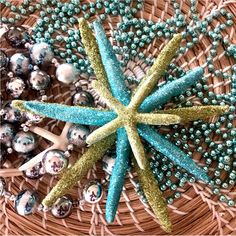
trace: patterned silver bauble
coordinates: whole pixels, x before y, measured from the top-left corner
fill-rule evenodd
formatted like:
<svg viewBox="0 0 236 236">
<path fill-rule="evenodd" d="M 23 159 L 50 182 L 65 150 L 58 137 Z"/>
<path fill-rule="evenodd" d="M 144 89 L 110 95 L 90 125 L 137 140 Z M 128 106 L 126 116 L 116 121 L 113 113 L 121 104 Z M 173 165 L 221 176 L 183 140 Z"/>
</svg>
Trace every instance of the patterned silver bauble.
<svg viewBox="0 0 236 236">
<path fill-rule="evenodd" d="M 50 76 L 45 72 L 41 70 L 37 70 L 32 72 L 31 71 L 29 78 L 29 83 L 32 88 L 33 89 L 38 91 L 47 89 L 49 87 L 50 83 Z"/>
<path fill-rule="evenodd" d="M 73 124 L 69 129 L 67 134 L 67 138 L 70 144 L 73 144 L 81 148 L 82 147 L 86 146 L 86 140 L 90 132 L 89 128 L 86 126 L 77 124 Z"/>
<path fill-rule="evenodd" d="M 84 199 L 84 200 L 89 203 L 96 203 L 100 201 L 102 199 L 103 195 L 103 189 L 101 183 L 100 183 L 96 181 L 90 181 L 85 187 L 83 191 Z"/>
<path fill-rule="evenodd" d="M 0 50 L 0 70 L 1 72 L 4 68 L 5 70 L 8 64 L 9 60 L 7 56 L 4 52 L 5 51 Z"/>
<path fill-rule="evenodd" d="M 6 31 L 5 37 L 8 42 L 14 47 L 24 46 L 24 44 L 30 40 L 30 37 L 27 31 L 24 27 L 20 26 L 11 26 L 7 32 Z"/>
<path fill-rule="evenodd" d="M 64 195 L 66 196 L 63 196 L 56 201 L 51 210 L 52 215 L 56 218 L 63 218 L 67 217 L 71 214 L 73 205 L 73 201 L 71 197 L 68 195 Z"/>
<path fill-rule="evenodd" d="M 85 91 L 79 91 L 73 95 L 72 100 L 72 104 L 76 106 L 87 106 L 91 107 L 94 106 L 94 99 L 93 97 L 89 92 Z"/>
<path fill-rule="evenodd" d="M 65 63 L 58 66 L 56 72 L 56 78 L 63 83 L 68 84 L 75 82 L 78 78 L 79 72 L 72 64 Z"/>
<path fill-rule="evenodd" d="M 15 151 L 21 153 L 28 153 L 32 151 L 36 148 L 38 144 L 38 140 L 35 135 L 31 132 L 27 132 L 19 131 L 15 136 L 12 142 L 12 146 Z"/>
<path fill-rule="evenodd" d="M 44 42 L 40 42 L 42 43 L 37 43 L 33 45 L 30 51 L 30 56 L 34 64 L 39 65 L 45 65 L 51 62 L 54 56 L 54 55 L 50 46 L 46 43 Z"/>
<path fill-rule="evenodd" d="M 14 74 L 19 75 L 27 75 L 29 71 L 30 63 L 29 59 L 26 57 L 21 53 L 15 53 L 10 59 L 10 69 Z"/>
<path fill-rule="evenodd" d="M 3 110 L 4 114 L 2 115 L 2 119 L 6 121 L 11 123 L 18 122 L 22 121 L 23 118 L 21 113 L 20 111 L 13 108 L 9 106 L 6 106 Z"/>
<path fill-rule="evenodd" d="M 0 196 L 3 196 L 6 190 L 6 182 L 4 178 L 0 177 Z"/>
<path fill-rule="evenodd" d="M 68 165 L 68 159 L 65 155 L 63 151 L 55 149 L 47 151 L 44 155 L 42 161 L 45 172 L 46 172 L 52 175 L 56 175 L 62 172 Z"/>
<path fill-rule="evenodd" d="M 112 171 L 115 164 L 116 156 L 116 155 L 109 152 L 106 154 L 105 154 L 102 160 L 102 167 L 104 171 L 110 175 L 112 174 Z"/>
<path fill-rule="evenodd" d="M 8 93 L 14 98 L 19 98 L 24 91 L 25 87 L 25 83 L 24 83 L 23 79 L 22 79 L 19 77 L 14 77 L 10 79 L 11 80 L 7 82 L 6 87 Z"/>
<path fill-rule="evenodd" d="M 27 178 L 32 179 L 37 179 L 41 178 L 44 174 L 45 172 L 43 167 L 42 162 L 38 162 L 36 165 L 30 168 L 29 168 L 25 171 L 23 171 L 23 173 Z M 24 163 L 28 161 L 30 159 L 26 159 Z"/>
<path fill-rule="evenodd" d="M 30 190 L 23 190 L 25 191 L 21 191 L 16 197 L 15 202 L 15 208 L 16 212 L 20 215 L 25 216 L 32 214 L 37 210 L 39 203 L 39 197 L 37 193 L 37 192 Z"/>
<path fill-rule="evenodd" d="M 10 146 L 11 142 L 13 139 L 15 134 L 15 130 L 13 126 L 13 125 L 6 123 L 1 125 L 0 126 L 0 142 L 8 146 Z"/>
</svg>

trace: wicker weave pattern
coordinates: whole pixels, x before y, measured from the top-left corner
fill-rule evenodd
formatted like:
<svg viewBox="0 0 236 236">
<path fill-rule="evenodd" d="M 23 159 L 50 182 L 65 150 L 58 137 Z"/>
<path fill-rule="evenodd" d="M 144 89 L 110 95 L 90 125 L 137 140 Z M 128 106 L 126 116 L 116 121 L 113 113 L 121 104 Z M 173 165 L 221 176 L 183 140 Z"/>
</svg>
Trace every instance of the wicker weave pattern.
<svg viewBox="0 0 236 236">
<path fill-rule="evenodd" d="M 104 217 L 105 213 L 105 199 L 97 205 L 90 205 L 86 204 L 75 209 L 70 217 L 62 220 L 56 219 L 49 213 L 38 213 L 26 218 L 20 216 L 16 214 L 11 202 L 7 199 L 0 198 L 0 232 L 5 235 L 14 234 L 20 235 L 27 234 L 54 234 L 61 235 L 78 234 L 101 235 L 111 235 L 146 234 L 150 235 L 165 234 L 158 225 L 158 222 L 150 209 L 148 205 L 142 203 L 139 199 L 134 190 L 135 185 L 133 174 L 129 173 L 127 179 L 125 187 L 121 198 L 115 223 L 111 225 L 107 225 Z M 182 197 L 169 206 L 170 212 L 174 227 L 173 234 L 236 234 L 236 208 L 226 206 L 213 197 L 210 188 L 197 183 L 189 184 L 179 191 L 183 192 Z M 176 59 L 176 63 L 186 70 L 200 65 L 205 67 L 206 57 L 209 53 L 211 41 L 206 36 L 200 35 L 200 42 L 197 47 L 187 51 L 184 55 Z M 232 0 L 228 1 L 199 0 L 197 6 L 199 16 L 202 20 L 211 13 L 224 7 L 234 14 L 234 25 L 230 31 L 224 32 L 232 42 L 236 43 L 235 25 L 236 23 L 236 2 Z M 170 4 L 171 0 L 145 0 L 143 11 L 138 13 L 138 17 L 155 21 L 161 21 L 165 20 L 173 15 L 173 10 Z M 9 190 L 16 194 L 22 189 L 31 188 L 36 188 L 43 198 L 56 182 L 56 178 L 46 175 L 42 179 L 35 181 L 28 180 L 22 177 L 14 177 L 8 180 L 9 186 Z M 59 84 L 54 80 L 53 84 L 48 92 L 49 100 L 59 103 L 70 103 L 70 98 L 71 90 Z M 84 184 L 90 179 L 101 179 L 103 175 L 100 162 L 94 169 L 90 170 L 85 179 L 71 190 L 72 196 L 81 198 Z M 206 69 L 205 73 L 210 85 L 214 92 L 219 93 L 226 93 L 230 91 L 230 80 L 223 80 L 213 77 Z M 147 69 L 146 65 L 140 61 L 130 61 L 125 71 L 126 75 L 135 76 L 140 80 L 144 75 L 144 73 Z M 224 72 L 228 71 L 230 67 L 234 62 L 226 57 L 222 46 L 214 59 L 217 68 L 223 68 Z M 95 98 L 98 106 L 105 106 L 92 89 L 90 84 L 91 78 L 81 75 L 80 85 L 84 88 L 91 92 Z M 65 124 L 61 122 L 46 119 L 42 125 L 58 135 Z M 166 42 L 161 43 L 156 39 L 144 51 L 146 56 L 150 55 L 155 56 Z M 117 22 L 119 21 L 119 17 L 108 17 L 105 28 L 110 36 Z M 179 1 L 182 11 L 189 20 L 190 25 L 194 23 L 190 18 L 189 4 L 187 0 Z M 32 15 L 24 18 L 23 27 L 32 28 L 38 16 Z M 3 41 L 1 47 L 10 55 L 16 51 Z M 232 198 L 236 199 L 236 186 L 233 189 L 225 190 Z M 41 140 L 40 147 L 42 151 L 48 144 L 45 140 Z M 3 15 L 7 16 L 9 13 L 7 9 L 1 9 Z M 199 104 L 199 100 L 189 97 L 195 104 Z M 196 155 L 195 160 L 201 165 L 200 157 Z M 213 21 L 212 26 L 216 26 L 222 19 L 219 18 L 219 22 Z M 17 166 L 20 160 L 15 159 L 13 165 Z M 78 153 L 74 153 L 73 158 L 77 158 Z M 6 81 L 3 79 L 3 89 Z M 85 150 L 80 150 L 81 154 Z"/>
</svg>

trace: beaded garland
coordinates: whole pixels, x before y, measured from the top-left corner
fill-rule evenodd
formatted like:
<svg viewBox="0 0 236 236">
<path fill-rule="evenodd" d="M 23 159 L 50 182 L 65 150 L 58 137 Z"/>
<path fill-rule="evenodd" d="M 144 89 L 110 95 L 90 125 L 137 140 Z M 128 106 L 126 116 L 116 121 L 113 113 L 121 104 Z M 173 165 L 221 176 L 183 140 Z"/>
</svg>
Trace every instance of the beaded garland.
<svg viewBox="0 0 236 236">
<path fill-rule="evenodd" d="M 214 178 L 211 183 L 215 186 L 213 190 L 214 194 L 218 195 L 222 202 L 226 202 L 230 207 L 235 203 L 230 199 L 221 194 L 219 188 L 227 188 L 235 184 L 236 176 L 235 169 L 236 163 L 230 157 L 235 154 L 235 142 L 236 132 L 234 126 L 234 122 L 236 86 L 236 67 L 232 66 L 229 70 L 229 73 L 215 69 L 214 58 L 217 53 L 217 46 L 222 43 L 226 49 L 226 56 L 234 58 L 236 57 L 235 45 L 231 44 L 228 39 L 221 37 L 221 31 L 232 25 L 232 18 L 231 14 L 222 9 L 202 21 L 197 18 L 194 3 L 192 3 L 191 11 L 193 15 L 194 26 L 187 26 L 184 18 L 179 9 L 179 5 L 173 2 L 176 15 L 172 18 L 164 22 L 157 23 L 134 18 L 124 13 L 122 22 L 117 25 L 117 29 L 114 33 L 114 37 L 118 43 L 125 44 L 122 46 L 113 46 L 117 53 L 122 55 L 122 64 L 126 65 L 131 58 L 135 56 L 149 64 L 153 64 L 153 58 L 148 58 L 144 59 L 144 53 L 140 52 L 145 45 L 151 42 L 154 37 L 160 37 L 169 38 L 181 27 L 186 27 L 184 37 L 192 36 L 186 47 L 179 48 L 180 55 L 198 43 L 198 39 L 199 33 L 209 36 L 213 41 L 205 66 L 212 74 L 225 80 L 231 79 L 232 86 L 231 93 L 227 94 L 215 94 L 210 91 L 204 78 L 184 94 L 174 98 L 174 100 L 178 107 L 192 106 L 192 101 L 185 99 L 194 95 L 204 104 L 220 104 L 222 105 L 227 104 L 231 107 L 228 115 L 221 115 L 216 123 L 209 123 L 202 121 L 195 121 L 187 128 L 180 125 L 174 125 L 172 130 L 165 137 L 173 141 L 191 155 L 194 150 L 202 154 L 205 160 L 204 169 L 208 171 L 212 163 L 217 159 L 218 165 L 214 172 Z M 178 167 L 173 171 L 173 163 L 164 156 L 152 148 L 147 146 L 147 150 L 149 150 L 153 158 L 151 165 L 153 172 L 160 183 L 160 187 L 162 191 L 170 190 L 173 191 L 173 196 L 168 198 L 168 203 L 172 203 L 174 198 L 178 198 L 181 194 L 176 190 L 178 186 L 182 187 L 187 181 L 194 182 L 194 178 Z M 62 53 L 55 47 L 54 52 L 59 56 L 69 63 L 73 62 L 80 71 L 85 71 L 89 74 L 93 73 L 87 59 L 71 58 L 70 49 L 68 45 L 68 51 Z M 172 63 L 169 68 L 174 74 L 165 74 L 166 81 L 171 81 L 175 79 L 175 74 L 181 76 L 186 73 L 179 67 Z M 213 29 L 209 30 L 207 28 L 210 23 L 219 16 L 226 17 L 226 23 L 221 24 Z M 222 137 L 223 143 L 218 143 L 211 139 L 213 132 Z M 79 40 L 75 32 L 74 42 L 72 32 L 70 41 L 67 45 L 72 44 L 74 47 Z M 223 171 L 229 172 L 229 178 L 225 180 L 220 177 Z M 194 144 L 194 149 L 188 145 L 187 140 L 193 140 Z M 35 38 L 35 42 L 41 42 L 40 33 Z M 226 130 L 222 131 L 220 127 L 222 124 L 226 124 Z M 177 180 L 176 183 L 168 177 L 175 176 Z M 47 18 L 43 23 L 38 22 L 41 26 L 47 24 Z M 46 32 L 46 26 L 37 31 Z M 130 31 L 131 27 L 137 28 L 136 32 Z M 29 14 L 20 8 L 21 14 Z M 201 139 L 207 146 L 203 149 Z M 33 7 L 29 7 L 31 13 L 34 11 Z M 84 53 L 82 44 L 79 49 Z M 17 15 L 16 20 L 20 19 L 21 15 Z M 65 4 L 59 3 L 61 9 Z M 89 5 L 86 9 L 94 9 Z M 57 38 L 58 42 L 65 39 Z M 9 22 L 13 22 L 12 18 L 9 18 Z M 54 38 L 48 36 L 49 41 Z M 212 151 L 208 152 L 203 151 L 208 149 Z M 118 11 L 121 16 L 123 11 Z M 45 6 L 47 5 L 46 1 L 43 1 Z M 10 5 L 6 1 L 4 5 Z M 127 79 L 134 81 L 132 77 Z M 173 27 L 166 27 L 171 24 Z M 57 3 L 52 1 L 52 5 Z M 85 18 L 90 17 L 86 14 Z M 3 18 L 6 23 L 7 19 Z M 36 8 L 40 8 L 37 4 Z M 105 18 L 105 15 L 100 18 Z"/>
</svg>

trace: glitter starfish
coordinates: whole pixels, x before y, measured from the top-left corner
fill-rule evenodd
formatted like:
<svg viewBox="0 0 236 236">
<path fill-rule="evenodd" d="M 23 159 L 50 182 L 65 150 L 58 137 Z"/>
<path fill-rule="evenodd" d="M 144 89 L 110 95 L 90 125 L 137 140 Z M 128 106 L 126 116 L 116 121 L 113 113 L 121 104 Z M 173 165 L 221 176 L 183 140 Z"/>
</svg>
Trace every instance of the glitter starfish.
<svg viewBox="0 0 236 236">
<path fill-rule="evenodd" d="M 206 118 L 215 115 L 222 114 L 228 110 L 228 106 L 199 106 L 195 107 L 174 109 L 165 111 L 151 112 L 167 102 L 171 97 L 179 95 L 203 76 L 203 68 L 197 68 L 191 71 L 181 78 L 167 84 L 155 91 L 150 95 L 157 83 L 164 73 L 175 54 L 180 44 L 182 38 L 180 34 L 175 35 L 160 53 L 154 64 L 149 70 L 136 90 L 132 98 L 125 84 L 124 76 L 109 41 L 106 37 L 104 30 L 99 22 L 95 22 L 94 27 L 97 43 L 91 30 L 85 20 L 80 20 L 80 29 L 83 43 L 97 78 L 93 83 L 95 90 L 104 98 L 107 103 L 114 111 L 93 109 L 84 107 L 72 107 L 56 104 L 47 104 L 38 102 L 26 101 L 18 101 L 14 103 L 16 107 L 23 107 L 38 114 L 73 123 L 101 126 L 103 127 L 96 130 L 88 137 L 87 142 L 92 144 L 88 150 L 76 164 L 67 171 L 58 183 L 44 200 L 43 204 L 47 206 L 51 205 L 71 187 L 82 178 L 95 161 L 101 158 L 107 148 L 111 146 L 114 141 L 114 135 L 108 136 L 117 131 L 116 144 L 116 150 L 117 156 L 114 168 L 111 176 L 106 206 L 106 220 L 111 223 L 114 219 L 128 166 L 131 148 L 138 164 L 135 164 L 135 168 L 150 205 L 159 219 L 162 226 L 167 232 L 171 232 L 171 223 L 167 211 L 166 205 L 155 180 L 152 176 L 140 137 L 145 139 L 158 150 L 178 165 L 193 174 L 196 178 L 205 182 L 209 182 L 209 178 L 205 172 L 195 164 L 193 160 L 181 150 L 158 133 L 148 125 L 166 125 Z"/>
</svg>

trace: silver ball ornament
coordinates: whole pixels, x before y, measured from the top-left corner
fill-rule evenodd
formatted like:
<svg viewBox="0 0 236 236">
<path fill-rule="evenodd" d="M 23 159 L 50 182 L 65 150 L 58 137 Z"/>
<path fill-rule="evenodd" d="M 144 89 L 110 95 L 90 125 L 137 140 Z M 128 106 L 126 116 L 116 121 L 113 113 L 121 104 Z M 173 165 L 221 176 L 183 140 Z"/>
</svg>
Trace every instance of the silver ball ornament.
<svg viewBox="0 0 236 236">
<path fill-rule="evenodd" d="M 53 206 L 51 210 L 52 215 L 56 218 L 62 219 L 63 218 L 67 217 L 71 214 L 73 205 L 73 201 L 71 197 L 68 195 L 64 195 L 66 196 L 63 196 L 58 199 L 57 200 Z"/>
<path fill-rule="evenodd" d="M 77 124 L 73 124 L 69 129 L 67 134 L 67 138 L 70 144 L 73 144 L 81 148 L 86 146 L 86 140 L 90 132 L 89 128 L 86 126 Z"/>
<path fill-rule="evenodd" d="M 65 155 L 63 151 L 55 149 L 54 149 L 46 152 L 43 157 L 42 163 L 46 173 L 48 173 L 52 175 L 56 175 L 61 173 L 68 165 L 69 164 L 68 159 Z"/>
<path fill-rule="evenodd" d="M 26 57 L 21 53 L 15 53 L 10 59 L 10 69 L 14 74 L 19 75 L 27 75 L 29 71 L 30 63 L 29 59 Z"/>
<path fill-rule="evenodd" d="M 25 87 L 25 84 L 23 80 L 19 77 L 14 77 L 10 79 L 11 80 L 7 82 L 6 87 L 8 93 L 14 98 L 19 98 L 24 91 Z"/>
<path fill-rule="evenodd" d="M 103 189 L 101 183 L 100 183 L 96 181 L 90 181 L 85 187 L 83 191 L 84 199 L 84 200 L 89 203 L 96 203 L 100 201 L 102 199 L 103 195 Z"/>
<path fill-rule="evenodd" d="M 30 190 L 23 190 L 16 196 L 15 203 L 15 209 L 18 214 L 24 216 L 30 215 L 34 213 L 37 209 L 39 204 L 39 197 L 37 193 L 37 192 Z"/>
<path fill-rule="evenodd" d="M 15 130 L 13 125 L 6 123 L 1 125 L 0 126 L 0 142 L 8 146 L 10 146 L 11 142 L 13 139 L 15 134 Z"/>
<path fill-rule="evenodd" d="M 41 70 L 36 70 L 31 72 L 28 80 L 31 87 L 33 89 L 38 91 L 47 89 L 49 87 L 50 83 L 51 80 L 49 75 L 45 72 Z"/>
<path fill-rule="evenodd" d="M 56 78 L 61 82 L 65 84 L 69 84 L 75 82 L 77 80 L 79 73 L 79 72 L 72 64 L 66 63 L 58 66 L 56 72 Z"/>
<path fill-rule="evenodd" d="M 30 51 L 30 56 L 34 64 L 39 65 L 46 65 L 46 64 L 51 62 L 54 56 L 54 55 L 51 48 L 47 43 L 43 42 L 39 43 L 37 43 L 33 45 Z"/>
<path fill-rule="evenodd" d="M 38 141 L 35 135 L 31 132 L 27 132 L 19 131 L 15 136 L 12 142 L 12 146 L 15 151 L 21 153 L 28 153 L 32 151 L 37 147 L 38 143 Z"/>
</svg>

